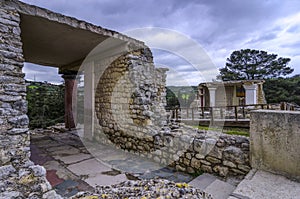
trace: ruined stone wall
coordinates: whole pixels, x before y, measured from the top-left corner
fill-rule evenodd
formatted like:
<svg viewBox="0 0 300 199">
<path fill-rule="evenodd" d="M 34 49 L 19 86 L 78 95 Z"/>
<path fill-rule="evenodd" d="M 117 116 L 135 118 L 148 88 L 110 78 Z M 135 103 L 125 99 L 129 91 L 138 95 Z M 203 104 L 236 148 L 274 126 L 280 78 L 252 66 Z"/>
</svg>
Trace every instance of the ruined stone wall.
<svg viewBox="0 0 300 199">
<path fill-rule="evenodd" d="M 108 139 L 116 145 L 124 149 L 132 148 L 137 151 L 149 151 L 153 146 L 148 147 L 145 143 L 153 138 L 153 134 L 159 131 L 166 119 L 166 113 L 164 107 L 166 104 L 165 93 L 166 69 L 156 69 L 153 64 L 151 51 L 147 48 L 142 48 L 125 54 L 115 59 L 103 73 L 98 84 L 95 96 L 97 118 L 101 127 L 95 134 L 97 140 Z M 139 139 L 140 145 L 131 145 L 130 139 Z"/>
<path fill-rule="evenodd" d="M 51 186 L 45 179 L 46 172 L 44 168 L 33 164 L 29 159 L 30 153 L 30 138 L 28 132 L 28 123 L 26 97 L 26 89 L 24 77 L 22 70 L 24 60 L 23 58 L 20 24 L 20 15 L 13 7 L 9 7 L 1 0 L 0 7 L 0 93 L 0 198 L 14 198 L 18 197 L 27 198 L 52 198 L 56 197 L 55 191 L 51 191 Z"/>
<path fill-rule="evenodd" d="M 191 173 L 207 172 L 226 177 L 230 175 L 245 175 L 250 171 L 249 154 L 249 141 L 247 137 L 221 134 L 213 132 L 198 131 L 182 124 L 167 123 L 165 108 L 166 103 L 165 92 L 166 94 L 165 85 L 166 77 L 164 69 L 155 69 L 152 60 L 151 52 L 147 49 L 140 49 L 128 53 L 117 58 L 107 67 L 100 78 L 96 91 L 95 98 L 95 109 L 99 125 L 94 135 L 96 140 L 112 145 L 122 149 L 151 159 L 165 166 L 169 165 L 180 171 Z M 102 68 L 99 64 L 96 68 Z"/>
</svg>

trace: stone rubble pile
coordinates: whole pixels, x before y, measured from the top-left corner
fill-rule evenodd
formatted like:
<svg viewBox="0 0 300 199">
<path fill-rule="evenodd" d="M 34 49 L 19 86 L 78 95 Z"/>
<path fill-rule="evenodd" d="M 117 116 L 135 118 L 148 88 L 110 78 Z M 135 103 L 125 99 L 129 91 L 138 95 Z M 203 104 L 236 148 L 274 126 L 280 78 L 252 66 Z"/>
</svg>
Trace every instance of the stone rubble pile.
<svg viewBox="0 0 300 199">
<path fill-rule="evenodd" d="M 101 186 L 96 188 L 95 193 L 82 192 L 71 198 L 74 199 L 94 198 L 117 199 L 121 198 L 136 199 L 164 198 L 177 199 L 181 198 L 190 199 L 212 199 L 211 195 L 194 188 L 185 183 L 176 183 L 165 180 L 157 179 L 150 179 L 152 180 L 131 181 L 127 181 L 116 185 L 108 186 Z"/>
</svg>

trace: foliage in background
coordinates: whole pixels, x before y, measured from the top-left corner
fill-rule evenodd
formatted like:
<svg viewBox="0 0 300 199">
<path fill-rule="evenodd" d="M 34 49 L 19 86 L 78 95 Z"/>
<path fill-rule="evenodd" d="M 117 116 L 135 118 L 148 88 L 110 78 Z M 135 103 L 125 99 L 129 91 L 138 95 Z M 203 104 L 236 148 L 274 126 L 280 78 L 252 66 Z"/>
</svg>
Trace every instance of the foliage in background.
<svg viewBox="0 0 300 199">
<path fill-rule="evenodd" d="M 170 109 L 177 107 L 179 107 L 179 102 L 177 96 L 175 94 L 170 88 L 166 87 L 166 95 L 167 107 L 165 108 Z"/>
<path fill-rule="evenodd" d="M 27 92 L 28 110 L 28 114 L 30 121 L 30 125 L 29 123 L 30 128 L 44 128 L 48 126 L 55 125 L 53 124 L 64 122 L 64 85 L 55 85 L 47 83 L 37 82 L 31 82 L 27 81 Z"/>
<path fill-rule="evenodd" d="M 260 50 L 244 49 L 240 49 L 242 50 L 232 52 L 229 58 L 227 58 L 226 66 L 224 68 L 220 68 L 220 74 L 217 78 L 224 81 L 237 80 L 250 80 L 265 79 L 264 90 L 266 99 L 268 103 L 277 103 L 284 102 L 295 103 L 300 105 L 300 75 L 285 78 L 283 77 L 290 74 L 295 70 L 288 66 L 291 58 L 284 58 L 280 57 L 278 58 L 276 54 L 268 54 L 267 52 Z"/>
<path fill-rule="evenodd" d="M 177 107 L 181 107 L 181 108 L 185 107 L 189 107 L 194 100 L 195 100 L 197 92 L 197 86 L 170 86 L 166 88 L 166 92 L 167 110 L 168 108 L 171 109 Z"/>
<path fill-rule="evenodd" d="M 264 90 L 267 102 L 270 103 L 275 103 L 286 102 L 295 103 L 300 106 L 300 75 L 294 75 L 296 76 L 285 78 L 269 79 L 265 82 L 264 86 Z"/>
<path fill-rule="evenodd" d="M 180 107 L 190 107 L 191 103 L 195 100 L 196 96 L 196 94 L 193 88 L 189 87 L 191 88 L 182 89 L 178 91 L 178 98 L 180 105 Z"/>
<path fill-rule="evenodd" d="M 276 78 L 290 74 L 293 72 L 293 69 L 288 66 L 289 61 L 290 63 L 290 58 L 283 58 L 281 57 L 277 58 L 278 55 L 274 54 L 269 54 L 265 51 L 260 50 L 244 49 L 240 49 L 242 50 L 232 52 L 229 58 L 227 58 L 226 66 L 220 69 L 220 74 L 217 78 L 224 81 L 233 80 L 254 80 L 261 79 Z"/>
</svg>

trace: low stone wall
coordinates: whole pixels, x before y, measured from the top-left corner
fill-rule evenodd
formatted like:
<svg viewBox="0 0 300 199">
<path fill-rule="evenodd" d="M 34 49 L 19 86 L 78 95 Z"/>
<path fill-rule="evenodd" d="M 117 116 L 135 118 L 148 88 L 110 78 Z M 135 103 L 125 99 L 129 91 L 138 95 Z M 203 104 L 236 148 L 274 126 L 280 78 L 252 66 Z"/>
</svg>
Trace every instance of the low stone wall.
<svg viewBox="0 0 300 199">
<path fill-rule="evenodd" d="M 158 132 L 154 133 L 153 131 L 144 135 L 138 132 L 134 135 L 124 133 L 126 132 L 118 133 L 102 134 L 102 136 L 99 134 L 98 140 L 107 144 L 113 144 L 127 151 L 152 159 L 163 166 L 170 166 L 179 171 L 186 172 L 191 174 L 205 172 L 212 173 L 224 177 L 235 175 L 245 175 L 251 170 L 249 159 L 249 139 L 243 136 L 229 135 L 211 131 L 200 131 L 182 124 L 176 124 L 174 123 L 164 127 Z"/>
<path fill-rule="evenodd" d="M 300 180 L 300 146 L 299 142 L 300 132 L 300 112 L 294 111 L 281 111 L 261 110 L 251 112 L 250 134 L 251 146 L 250 145 L 251 153 L 251 164 L 253 168 L 260 169 L 281 174 L 293 178 Z"/>
<path fill-rule="evenodd" d="M 174 154 L 173 150 L 168 149 L 167 152 L 175 161 L 170 165 L 175 167 L 177 170 L 192 173 L 198 173 L 199 171 L 211 173 L 224 177 L 235 175 L 245 175 L 250 171 L 249 154 L 249 138 L 242 136 L 228 135 L 220 133 L 207 131 L 196 131 L 187 127 L 183 126 L 181 132 L 184 132 L 177 139 L 177 144 L 190 144 L 186 151 L 177 150 Z M 166 150 L 162 149 L 162 153 L 166 153 Z"/>
</svg>

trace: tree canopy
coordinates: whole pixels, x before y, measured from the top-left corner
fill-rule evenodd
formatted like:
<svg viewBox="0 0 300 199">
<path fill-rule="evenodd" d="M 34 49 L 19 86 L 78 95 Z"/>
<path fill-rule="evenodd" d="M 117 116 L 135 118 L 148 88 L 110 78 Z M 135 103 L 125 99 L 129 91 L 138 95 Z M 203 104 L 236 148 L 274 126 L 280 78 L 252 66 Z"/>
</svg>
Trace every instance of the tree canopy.
<svg viewBox="0 0 300 199">
<path fill-rule="evenodd" d="M 249 49 L 240 49 L 242 50 L 232 52 L 230 56 L 227 60 L 225 67 L 220 69 L 220 74 L 217 79 L 221 79 L 225 81 L 230 80 L 249 80 L 264 79 L 281 77 L 290 74 L 294 71 L 288 64 L 290 62 L 290 58 L 285 58 L 279 57 L 275 54 L 268 54 L 266 51 Z"/>
<path fill-rule="evenodd" d="M 268 79 L 266 81 L 264 85 L 264 88 L 266 99 L 268 103 L 275 103 L 286 102 L 295 103 L 299 105 L 300 105 L 300 75 L 294 75 L 296 76 L 286 78 Z"/>
</svg>

